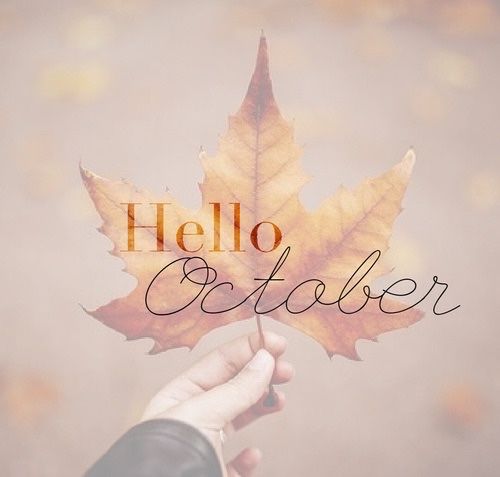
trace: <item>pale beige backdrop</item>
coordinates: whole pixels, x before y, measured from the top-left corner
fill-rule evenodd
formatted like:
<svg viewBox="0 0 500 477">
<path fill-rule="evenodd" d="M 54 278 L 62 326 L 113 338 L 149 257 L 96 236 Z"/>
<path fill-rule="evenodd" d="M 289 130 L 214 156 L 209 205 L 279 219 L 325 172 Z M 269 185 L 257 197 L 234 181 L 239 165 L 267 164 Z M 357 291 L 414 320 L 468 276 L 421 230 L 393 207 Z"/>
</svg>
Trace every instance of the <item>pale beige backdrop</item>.
<svg viewBox="0 0 500 477">
<path fill-rule="evenodd" d="M 446 303 L 463 305 L 458 312 L 442 317 L 428 316 L 414 327 L 382 336 L 379 343 L 359 342 L 360 363 L 327 356 L 318 344 L 295 331 L 266 321 L 265 326 L 282 332 L 291 341 L 287 355 L 297 368 L 296 380 L 287 387 L 287 411 L 252 426 L 229 444 L 229 455 L 245 444 L 261 446 L 265 457 L 258 476 L 418 477 L 422 476 L 491 477 L 498 475 L 500 438 L 499 317 L 500 169 L 500 5 L 484 0 L 457 1 L 168 1 L 96 0 L 92 1 L 0 0 L 1 313 L 0 354 L 0 463 L 2 476 L 38 477 L 80 475 L 118 436 L 137 421 L 149 397 L 167 380 L 218 343 L 254 329 L 252 321 L 211 332 L 192 353 L 180 349 L 150 357 L 148 341 L 126 343 L 120 335 L 86 316 L 77 303 L 92 308 L 129 291 L 135 281 L 120 271 L 122 263 L 105 253 L 111 244 L 94 230 L 100 224 L 79 179 L 78 162 L 108 178 L 127 178 L 139 185 L 160 191 L 168 186 L 185 204 L 195 207 L 199 201 L 197 185 L 201 172 L 197 157 L 200 145 L 213 152 L 228 115 L 238 108 L 252 71 L 260 29 L 264 28 L 269 42 L 275 93 L 285 117 L 295 118 L 297 141 L 305 146 L 304 169 L 315 178 L 301 194 L 308 207 L 313 207 L 342 183 L 351 186 L 394 165 L 411 145 L 416 148 L 418 160 L 391 245 L 395 278 L 408 274 L 427 284 L 434 273 L 450 284 Z"/>
</svg>

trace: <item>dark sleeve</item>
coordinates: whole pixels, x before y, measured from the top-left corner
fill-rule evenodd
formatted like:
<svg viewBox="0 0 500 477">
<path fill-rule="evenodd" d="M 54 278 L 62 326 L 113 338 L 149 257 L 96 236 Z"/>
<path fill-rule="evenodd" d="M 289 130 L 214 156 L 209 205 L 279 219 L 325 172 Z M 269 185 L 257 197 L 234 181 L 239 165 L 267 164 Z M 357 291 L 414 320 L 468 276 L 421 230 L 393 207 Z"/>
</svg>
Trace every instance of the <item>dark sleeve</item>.
<svg viewBox="0 0 500 477">
<path fill-rule="evenodd" d="M 222 477 L 222 473 L 217 456 L 213 447 L 204 435 L 193 427 L 179 421 L 164 419 L 157 419 L 144 422 L 132 428 L 119 439 L 92 467 L 84 476 L 87 477 Z"/>
</svg>

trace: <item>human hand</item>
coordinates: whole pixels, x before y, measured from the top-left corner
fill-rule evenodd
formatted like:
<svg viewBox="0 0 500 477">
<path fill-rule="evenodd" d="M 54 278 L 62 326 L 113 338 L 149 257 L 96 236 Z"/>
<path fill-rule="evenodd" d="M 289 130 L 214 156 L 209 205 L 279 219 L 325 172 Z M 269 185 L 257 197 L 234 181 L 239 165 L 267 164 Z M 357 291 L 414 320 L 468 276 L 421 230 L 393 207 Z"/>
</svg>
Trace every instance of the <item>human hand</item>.
<svg viewBox="0 0 500 477">
<path fill-rule="evenodd" d="M 286 401 L 283 392 L 277 391 L 273 407 L 267 407 L 263 404 L 270 383 L 277 384 L 288 382 L 293 376 L 294 370 L 291 364 L 280 358 L 286 347 L 286 339 L 271 332 L 264 332 L 265 349 L 260 349 L 260 338 L 258 333 L 241 337 L 218 348 L 200 360 L 187 371 L 170 382 L 151 400 L 143 416 L 143 420 L 165 418 L 183 421 L 195 427 L 205 434 L 215 448 L 221 462 L 223 463 L 221 430 L 229 434 L 249 424 L 262 416 L 282 410 Z M 261 460 L 260 450 L 255 448 L 247 448 L 226 466 L 227 477 L 246 477 L 250 475 Z"/>
</svg>

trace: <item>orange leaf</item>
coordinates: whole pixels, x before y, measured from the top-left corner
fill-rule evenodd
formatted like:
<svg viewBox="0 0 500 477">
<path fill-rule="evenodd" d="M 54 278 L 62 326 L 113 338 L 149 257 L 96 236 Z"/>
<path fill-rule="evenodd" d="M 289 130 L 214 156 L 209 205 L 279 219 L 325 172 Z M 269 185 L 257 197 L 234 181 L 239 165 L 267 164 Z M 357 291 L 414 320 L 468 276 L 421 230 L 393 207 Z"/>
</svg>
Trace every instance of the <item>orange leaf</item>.
<svg viewBox="0 0 500 477">
<path fill-rule="evenodd" d="M 384 314 L 372 300 L 356 314 L 345 314 L 336 306 L 313 305 L 316 287 L 321 279 L 325 288 L 322 300 L 334 302 L 354 272 L 373 251 L 387 251 L 393 223 L 401 208 L 401 204 L 414 162 L 414 155 L 411 150 L 402 162 L 380 177 L 366 181 L 354 191 L 341 188 L 314 212 L 307 212 L 299 200 L 299 192 L 307 180 L 299 161 L 301 150 L 294 142 L 292 126 L 282 117 L 274 98 L 269 73 L 266 39 L 261 37 L 256 66 L 245 98 L 238 112 L 229 118 L 229 129 L 220 141 L 217 154 L 210 159 L 204 152 L 200 155 L 205 175 L 201 184 L 202 206 L 197 212 L 185 209 L 169 194 L 156 195 L 136 188 L 128 182 L 106 180 L 82 168 L 83 180 L 103 221 L 100 231 L 109 237 L 115 245 L 111 253 L 124 260 L 127 272 L 137 278 L 137 286 L 131 293 L 89 313 L 105 324 L 123 333 L 130 339 L 152 337 L 155 343 L 152 353 L 182 346 L 193 347 L 201 337 L 213 328 L 255 316 L 255 308 L 267 310 L 266 314 L 311 336 L 323 345 L 329 355 L 338 354 L 357 360 L 355 343 L 359 338 L 373 339 L 381 333 L 408 326 L 421 318 L 423 313 L 413 308 L 397 314 Z M 192 256 L 200 257 L 197 267 L 202 267 L 201 258 L 218 273 L 212 286 L 227 281 L 208 296 L 204 310 L 213 311 L 234 308 L 224 313 L 208 314 L 195 304 L 168 316 L 158 316 L 146 307 L 145 296 L 154 277 L 170 262 Z M 153 311 L 168 309 L 174 303 L 189 303 L 193 296 L 193 287 L 185 286 L 185 282 L 197 281 L 202 270 L 198 269 L 180 284 L 161 276 L 154 283 Z M 364 297 L 357 290 L 342 299 L 342 306 L 350 310 L 358 308 Z M 365 285 L 388 271 L 377 263 L 362 280 Z M 287 256 L 276 276 L 257 292 L 284 252 Z M 392 310 L 404 308 L 401 304 L 387 300 L 383 303 Z M 161 251 L 136 251 L 136 243 Z M 152 227 L 161 215 L 163 222 L 161 229 Z M 204 280 L 209 282 L 214 276 L 207 270 Z M 286 306 L 279 306 L 292 291 Z"/>
</svg>

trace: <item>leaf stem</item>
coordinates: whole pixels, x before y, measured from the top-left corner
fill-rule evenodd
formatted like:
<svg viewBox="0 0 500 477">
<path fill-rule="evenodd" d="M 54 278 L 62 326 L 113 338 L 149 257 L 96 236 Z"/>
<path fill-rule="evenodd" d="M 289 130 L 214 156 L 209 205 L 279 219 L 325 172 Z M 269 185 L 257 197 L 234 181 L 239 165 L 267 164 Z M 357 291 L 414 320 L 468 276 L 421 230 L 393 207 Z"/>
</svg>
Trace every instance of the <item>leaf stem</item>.
<svg viewBox="0 0 500 477">
<path fill-rule="evenodd" d="M 265 407 L 273 407 L 277 402 L 278 398 L 275 390 L 271 382 L 269 385 L 269 389 L 268 393 L 263 402 Z M 257 324 L 260 341 L 260 347 L 265 349 L 266 347 L 265 339 L 263 331 L 261 316 L 257 313 L 256 318 Z"/>
</svg>

